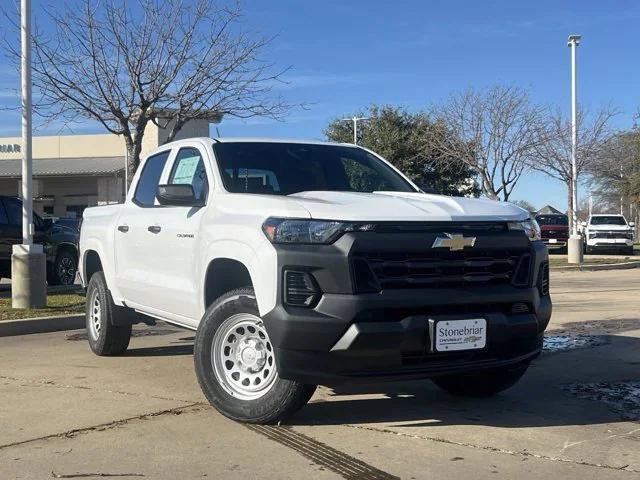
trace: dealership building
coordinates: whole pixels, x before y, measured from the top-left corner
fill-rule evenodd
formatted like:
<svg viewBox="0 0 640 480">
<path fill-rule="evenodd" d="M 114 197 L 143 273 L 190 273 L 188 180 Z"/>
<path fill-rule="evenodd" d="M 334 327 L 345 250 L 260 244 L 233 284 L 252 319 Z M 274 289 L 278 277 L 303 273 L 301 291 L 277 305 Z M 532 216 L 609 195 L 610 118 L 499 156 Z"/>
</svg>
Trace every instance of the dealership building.
<svg viewBox="0 0 640 480">
<path fill-rule="evenodd" d="M 90 135 L 33 136 L 33 184 L 34 210 L 41 215 L 59 217 L 80 217 L 85 207 L 123 202 L 125 192 L 125 145 L 122 137 L 111 134 Z M 21 137 L 0 137 L 0 195 L 21 196 Z M 165 143 L 171 125 L 165 123 L 164 128 L 149 122 L 143 138 L 142 155 Z M 175 138 L 179 139 L 200 136 L 209 136 L 209 120 L 192 121 L 186 124 Z"/>
</svg>

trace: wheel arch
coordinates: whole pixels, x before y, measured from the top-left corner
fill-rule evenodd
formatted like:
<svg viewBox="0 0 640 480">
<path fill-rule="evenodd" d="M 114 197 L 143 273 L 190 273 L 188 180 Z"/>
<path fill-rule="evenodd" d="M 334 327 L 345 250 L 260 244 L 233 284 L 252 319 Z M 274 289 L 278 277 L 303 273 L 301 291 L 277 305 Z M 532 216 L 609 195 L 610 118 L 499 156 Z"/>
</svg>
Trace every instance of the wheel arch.
<svg viewBox="0 0 640 480">
<path fill-rule="evenodd" d="M 85 250 L 82 264 L 83 268 L 82 270 L 83 274 L 83 282 L 87 285 L 92 275 L 99 271 L 104 271 L 100 255 L 97 251 L 92 249 L 87 249 L 89 250 Z"/>
<path fill-rule="evenodd" d="M 267 250 L 260 248 L 256 250 L 249 245 L 238 241 L 221 240 L 212 243 L 203 253 L 201 264 L 201 316 L 205 312 L 211 301 L 221 294 L 239 287 L 251 285 L 255 292 L 260 314 L 264 315 L 274 308 L 276 303 L 277 277 L 277 258 L 274 249 Z"/>
<path fill-rule="evenodd" d="M 243 287 L 251 287 L 255 288 L 251 274 L 247 265 L 239 259 L 226 257 L 217 257 L 210 260 L 205 271 L 203 293 L 204 309 L 208 308 L 214 301 L 222 295 L 232 290 Z"/>
<path fill-rule="evenodd" d="M 74 254 L 77 260 L 79 256 L 78 253 L 78 248 L 74 243 L 70 242 L 62 242 L 58 244 L 56 256 L 57 258 L 58 253 L 62 251 L 68 251 Z"/>
</svg>

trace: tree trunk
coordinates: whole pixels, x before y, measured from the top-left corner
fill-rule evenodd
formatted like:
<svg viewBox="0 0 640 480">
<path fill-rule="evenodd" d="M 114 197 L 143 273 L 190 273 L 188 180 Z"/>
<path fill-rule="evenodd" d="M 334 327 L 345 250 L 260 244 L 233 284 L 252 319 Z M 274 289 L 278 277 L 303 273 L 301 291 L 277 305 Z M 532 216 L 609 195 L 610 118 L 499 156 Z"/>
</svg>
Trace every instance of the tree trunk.
<svg viewBox="0 0 640 480">
<path fill-rule="evenodd" d="M 140 159 L 142 136 L 135 135 L 135 139 L 132 139 L 125 137 L 125 141 L 127 154 L 126 165 L 126 180 L 127 192 L 131 184 L 134 175 L 140 163 Z"/>
</svg>

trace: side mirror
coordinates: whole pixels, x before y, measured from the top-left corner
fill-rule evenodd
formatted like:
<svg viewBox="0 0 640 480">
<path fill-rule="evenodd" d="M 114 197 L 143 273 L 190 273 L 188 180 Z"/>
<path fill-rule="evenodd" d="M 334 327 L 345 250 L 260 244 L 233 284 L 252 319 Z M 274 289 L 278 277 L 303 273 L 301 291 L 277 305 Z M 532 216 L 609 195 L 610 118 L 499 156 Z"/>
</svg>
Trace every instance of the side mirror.
<svg viewBox="0 0 640 480">
<path fill-rule="evenodd" d="M 156 193 L 156 198 L 161 205 L 168 206 L 177 206 L 200 207 L 204 206 L 204 202 L 196 198 L 192 185 L 188 184 L 172 184 L 170 185 L 158 185 Z"/>
<path fill-rule="evenodd" d="M 583 221 L 582 223 L 581 221 L 581 226 L 583 227 L 587 227 L 587 222 Z"/>
<path fill-rule="evenodd" d="M 42 220 L 42 226 L 43 230 L 47 231 L 51 229 L 52 228 L 54 224 L 51 218 L 45 218 L 43 219 Z"/>
<path fill-rule="evenodd" d="M 635 222 L 630 222 L 628 223 L 629 227 L 635 227 Z"/>
</svg>

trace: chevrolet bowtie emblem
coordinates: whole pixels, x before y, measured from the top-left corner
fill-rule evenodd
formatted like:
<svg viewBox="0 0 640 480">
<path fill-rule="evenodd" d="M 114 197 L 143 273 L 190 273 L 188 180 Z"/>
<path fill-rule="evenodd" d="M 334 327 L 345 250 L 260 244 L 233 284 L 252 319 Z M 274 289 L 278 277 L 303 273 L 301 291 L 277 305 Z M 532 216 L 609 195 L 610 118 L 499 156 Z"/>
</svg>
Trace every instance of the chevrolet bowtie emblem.
<svg viewBox="0 0 640 480">
<path fill-rule="evenodd" d="M 448 248 L 452 251 L 462 250 L 466 247 L 472 247 L 475 245 L 476 237 L 466 237 L 460 234 L 454 234 L 444 233 L 436 238 L 431 248 Z"/>
</svg>

